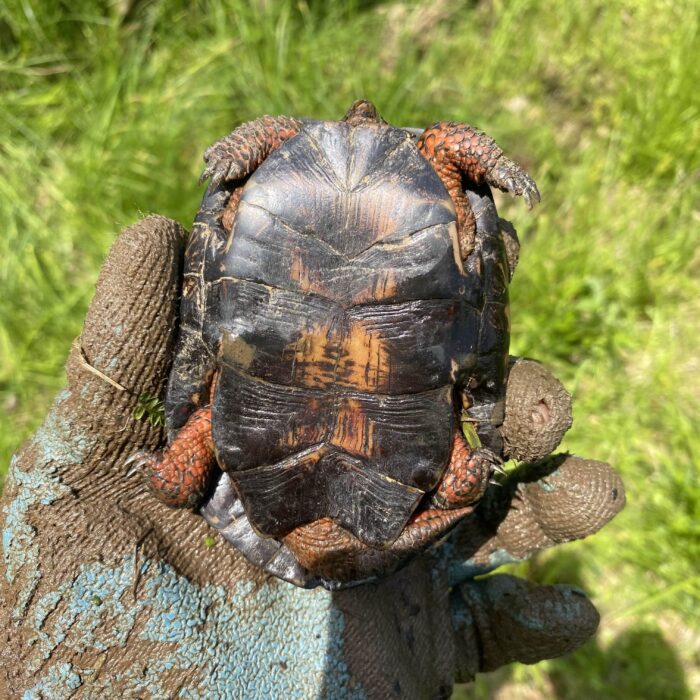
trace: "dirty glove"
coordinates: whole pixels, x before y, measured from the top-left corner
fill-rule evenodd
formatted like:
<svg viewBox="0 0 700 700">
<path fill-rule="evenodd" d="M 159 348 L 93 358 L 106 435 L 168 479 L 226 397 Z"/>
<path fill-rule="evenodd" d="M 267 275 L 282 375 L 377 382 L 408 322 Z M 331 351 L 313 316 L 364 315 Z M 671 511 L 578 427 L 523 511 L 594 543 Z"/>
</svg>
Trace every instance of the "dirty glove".
<svg viewBox="0 0 700 700">
<path fill-rule="evenodd" d="M 564 455 L 540 462 L 491 490 L 476 512 L 443 544 L 383 581 L 337 592 L 299 589 L 255 570 L 192 511 L 168 509 L 145 490 L 139 477 L 126 477 L 125 459 L 139 449 L 155 449 L 163 440 L 162 427 L 134 418 L 144 412 L 144 397 L 162 396 L 173 347 L 185 231 L 172 220 L 151 216 L 121 234 L 104 264 L 82 334 L 67 362 L 68 383 L 40 429 L 12 461 L 2 500 L 4 523 L 0 569 L 0 698 L 256 698 L 279 697 L 328 698 L 449 697 L 453 684 L 515 660 L 529 663 L 570 652 L 594 633 L 599 617 L 582 592 L 563 586 L 536 586 L 510 576 L 496 575 L 473 581 L 474 576 L 552 545 L 591 534 L 613 517 L 625 503 L 621 481 L 608 465 Z M 552 419 L 551 395 L 532 398 L 538 375 L 554 394 L 559 386 L 537 363 L 520 362 L 510 376 L 506 422 L 516 416 L 511 454 L 526 442 L 517 432 L 546 434 Z"/>
</svg>

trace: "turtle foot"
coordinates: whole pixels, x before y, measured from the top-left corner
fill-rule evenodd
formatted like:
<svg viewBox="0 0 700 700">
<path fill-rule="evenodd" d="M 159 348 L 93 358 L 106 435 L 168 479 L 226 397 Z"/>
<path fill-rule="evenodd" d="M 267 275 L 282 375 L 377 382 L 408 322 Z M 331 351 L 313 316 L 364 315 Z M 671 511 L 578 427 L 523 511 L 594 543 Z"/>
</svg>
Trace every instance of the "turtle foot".
<svg viewBox="0 0 700 700">
<path fill-rule="evenodd" d="M 278 117 L 265 116 L 240 126 L 227 136 L 215 143 L 205 151 L 204 159 L 207 164 L 199 180 L 200 184 L 211 177 L 212 186 L 217 186 L 223 181 L 241 180 L 251 174 L 267 157 L 275 149 L 298 133 L 302 123 L 296 119 L 282 116 Z"/>
<path fill-rule="evenodd" d="M 516 196 L 522 196 L 530 210 L 536 202 L 542 201 L 540 194 L 535 182 L 521 166 L 503 155 L 502 154 L 488 173 L 486 178 L 488 183 L 503 191 L 508 192 Z"/>
<path fill-rule="evenodd" d="M 247 175 L 245 162 L 241 162 L 236 159 L 236 153 L 232 152 L 228 137 L 217 142 L 207 149 L 204 154 L 204 158 L 206 165 L 199 179 L 200 185 L 211 177 L 211 183 L 215 188 L 223 181 L 239 180 Z"/>
<path fill-rule="evenodd" d="M 131 466 L 128 475 L 140 472 L 149 487 L 159 500 L 172 507 L 195 507 L 200 504 L 207 491 L 215 460 L 211 435 L 211 408 L 204 408 L 195 412 L 179 432 L 171 444 L 163 451 L 153 452 L 141 451 L 132 455 L 125 464 Z"/>
<path fill-rule="evenodd" d="M 431 505 L 438 508 L 449 509 L 463 507 L 477 502 L 484 494 L 490 482 L 493 472 L 503 473 L 501 458 L 489 449 L 485 448 L 471 449 L 462 435 L 456 431 L 454 439 L 452 455 L 448 466 L 441 480 L 438 484 L 431 498 Z"/>
<path fill-rule="evenodd" d="M 467 124 L 452 122 L 438 122 L 424 131 L 417 143 L 418 149 L 431 164 L 443 181 L 448 191 L 452 196 L 454 190 L 461 189 L 461 175 L 477 184 L 483 181 L 504 191 L 523 196 L 530 209 L 534 202 L 540 202 L 540 194 L 534 181 L 518 164 L 506 157 L 500 147 L 486 134 Z"/>
</svg>

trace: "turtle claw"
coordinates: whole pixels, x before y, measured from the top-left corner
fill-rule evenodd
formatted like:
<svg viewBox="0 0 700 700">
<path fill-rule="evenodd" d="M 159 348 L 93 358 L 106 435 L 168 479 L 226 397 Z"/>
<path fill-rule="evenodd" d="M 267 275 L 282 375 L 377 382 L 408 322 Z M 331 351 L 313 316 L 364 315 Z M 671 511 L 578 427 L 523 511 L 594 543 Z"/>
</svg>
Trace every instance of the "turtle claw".
<svg viewBox="0 0 700 700">
<path fill-rule="evenodd" d="M 503 474 L 506 474 L 505 470 L 501 466 L 504 462 L 503 458 L 495 452 L 488 448 L 484 447 L 479 447 L 472 450 L 472 455 L 479 455 L 481 459 L 482 459 L 489 463 L 493 470 Z"/>
<path fill-rule="evenodd" d="M 505 475 L 508 473 L 502 468 L 503 460 L 498 454 L 487 448 L 481 447 L 472 451 L 472 458 L 477 456 L 487 464 L 492 471 Z"/>
<path fill-rule="evenodd" d="M 225 160 L 217 160 L 205 168 L 200 177 L 198 182 L 200 184 L 204 183 L 207 179 L 211 179 L 211 186 L 216 187 L 223 181 L 231 180 L 237 178 L 232 174 L 234 171 L 234 164 L 229 165 Z"/>
<path fill-rule="evenodd" d="M 508 192 L 514 195 L 523 197 L 529 209 L 533 208 L 534 204 L 541 201 L 541 196 L 536 184 L 534 181 L 518 164 L 502 155 L 486 178 L 488 182 L 503 191 Z"/>
<path fill-rule="evenodd" d="M 226 141 L 224 140 L 216 143 L 207 150 L 204 155 L 204 160 L 207 165 L 203 171 L 199 179 L 199 184 L 201 184 L 211 177 L 211 185 L 216 187 L 223 181 L 239 180 L 245 176 L 244 167 L 226 150 Z"/>
<path fill-rule="evenodd" d="M 535 182 L 527 175 L 528 183 L 528 187 L 523 191 L 522 195 L 527 205 L 530 210 L 532 209 L 535 203 L 539 203 L 541 200 L 541 196 Z"/>
<path fill-rule="evenodd" d="M 479 448 L 472 453 L 473 454 L 478 452 L 479 457 L 483 459 L 491 470 L 490 477 L 488 483 L 497 486 L 502 487 L 503 483 L 493 478 L 494 473 L 504 476 L 509 475 L 502 465 L 504 461 L 498 454 L 487 448 Z"/>
<path fill-rule="evenodd" d="M 132 455 L 124 462 L 124 466 L 132 465 L 128 470 L 126 476 L 130 477 L 139 472 L 154 459 L 154 454 L 144 451 L 138 451 Z"/>
<path fill-rule="evenodd" d="M 210 177 L 211 173 L 209 168 L 205 168 L 205 169 L 200 176 L 198 180 L 198 184 L 200 185 L 202 184 Z"/>
</svg>

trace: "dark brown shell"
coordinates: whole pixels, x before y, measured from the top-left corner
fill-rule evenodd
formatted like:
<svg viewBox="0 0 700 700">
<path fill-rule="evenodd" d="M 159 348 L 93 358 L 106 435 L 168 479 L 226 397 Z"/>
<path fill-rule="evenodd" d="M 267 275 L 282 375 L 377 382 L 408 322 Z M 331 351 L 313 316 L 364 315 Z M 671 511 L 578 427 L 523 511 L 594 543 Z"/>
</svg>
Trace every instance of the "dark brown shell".
<svg viewBox="0 0 700 700">
<path fill-rule="evenodd" d="M 507 326 L 488 320 L 493 342 L 484 333 L 483 269 L 464 269 L 459 258 L 454 207 L 442 183 L 405 131 L 385 126 L 352 127 L 343 123 L 314 122 L 275 152 L 256 171 L 245 186 L 231 234 L 227 238 L 213 215 L 223 207 L 225 192 L 209 191 L 188 254 L 186 275 L 191 281 L 193 299 L 183 301 L 183 338 L 169 393 L 168 417 L 172 428 L 179 427 L 205 390 L 206 372 L 219 368 L 213 404 L 213 435 L 220 464 L 233 480 L 253 528 L 265 535 L 279 538 L 298 525 L 329 516 L 371 546 L 386 546 L 396 539 L 426 491 L 434 487 L 448 462 L 456 420 L 453 391 L 467 380 L 479 362 L 479 351 L 507 353 Z"/>
</svg>

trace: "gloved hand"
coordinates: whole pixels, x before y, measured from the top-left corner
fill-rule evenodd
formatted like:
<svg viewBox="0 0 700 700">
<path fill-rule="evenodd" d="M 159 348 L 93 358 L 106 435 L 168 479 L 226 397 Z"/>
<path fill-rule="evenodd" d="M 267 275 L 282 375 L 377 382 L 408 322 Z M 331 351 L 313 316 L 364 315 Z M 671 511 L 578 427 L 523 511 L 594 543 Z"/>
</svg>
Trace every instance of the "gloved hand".
<svg viewBox="0 0 700 700">
<path fill-rule="evenodd" d="M 603 526 L 625 504 L 622 482 L 608 465 L 564 455 L 540 462 L 491 490 L 477 511 L 442 545 L 381 582 L 333 593 L 323 589 L 303 590 L 264 575 L 249 564 L 191 511 L 168 509 L 145 490 L 139 477 L 127 477 L 126 458 L 139 449 L 154 449 L 163 439 L 162 429 L 133 416 L 140 397 L 162 395 L 176 330 L 178 290 L 185 231 L 172 221 L 152 215 L 121 234 L 106 261 L 81 335 L 67 362 L 68 386 L 58 397 L 43 426 L 12 461 L 3 497 L 4 526 L 0 584 L 0 698 L 68 698 L 77 693 L 86 698 L 255 698 L 278 697 L 331 698 L 448 697 L 453 684 L 517 659 L 528 664 L 570 652 L 594 633 L 599 617 L 582 592 L 563 586 L 536 586 L 510 576 L 497 575 L 474 581 L 474 576 L 553 544 L 588 535 Z M 510 433 L 525 455 L 534 432 L 546 434 L 552 417 L 548 401 L 531 397 L 537 376 L 551 377 L 536 363 L 523 362 L 512 372 L 506 399 Z"/>
</svg>

